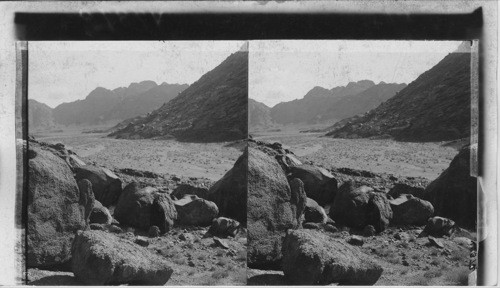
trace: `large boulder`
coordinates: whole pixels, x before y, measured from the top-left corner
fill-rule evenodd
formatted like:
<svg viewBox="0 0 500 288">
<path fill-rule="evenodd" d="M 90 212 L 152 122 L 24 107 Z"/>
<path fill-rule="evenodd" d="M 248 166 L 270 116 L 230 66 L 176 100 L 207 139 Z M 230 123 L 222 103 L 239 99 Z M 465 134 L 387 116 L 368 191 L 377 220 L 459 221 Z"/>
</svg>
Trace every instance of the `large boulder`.
<svg viewBox="0 0 500 288">
<path fill-rule="evenodd" d="M 208 194 L 209 194 L 208 199 L 216 204 L 220 212 L 220 216 L 224 216 L 230 218 L 235 219 L 242 223 L 247 223 L 247 175 L 248 155 L 248 151 L 246 150 L 237 160 L 232 168 L 218 181 L 210 188 Z"/>
<path fill-rule="evenodd" d="M 88 285 L 117 285 L 121 284 L 144 285 L 164 285 L 169 279 L 173 271 L 166 259 L 157 254 L 126 239 L 119 238 L 113 234 L 103 231 L 94 231 L 80 231 L 75 238 L 72 247 L 72 270 L 76 278 L 80 281 Z"/>
<path fill-rule="evenodd" d="M 393 212 L 393 216 L 392 223 L 397 224 L 418 225 L 422 225 L 426 224 L 428 219 L 433 215 L 434 209 L 431 203 L 408 194 L 403 194 L 397 198 L 389 201 Z"/>
<path fill-rule="evenodd" d="M 174 203 L 170 197 L 166 194 L 160 193 L 156 194 L 151 207 L 150 225 L 158 227 L 162 234 L 167 232 L 171 230 L 174 226 L 174 222 L 178 217 L 177 211 Z"/>
<path fill-rule="evenodd" d="M 217 205 L 213 202 L 200 198 L 194 195 L 186 195 L 181 199 L 174 202 L 178 215 L 177 219 L 180 224 L 188 225 L 203 226 L 207 226 L 211 224 L 214 218 L 216 218 L 219 212 Z"/>
<path fill-rule="evenodd" d="M 334 202 L 330 210 L 330 217 L 339 224 L 345 225 L 350 227 L 362 229 L 367 225 L 373 225 L 378 232 L 384 231 L 386 229 L 392 218 L 392 211 L 388 200 L 383 194 L 373 192 L 372 188 L 365 186 L 356 187 L 355 183 L 352 181 L 348 181 L 340 187 Z"/>
<path fill-rule="evenodd" d="M 322 168 L 310 165 L 301 165 L 299 166 L 292 166 L 289 168 L 290 174 L 289 179 L 298 178 L 304 183 L 305 189 L 306 194 L 308 198 L 315 200 L 319 204 L 323 206 L 327 204 L 331 204 L 335 198 L 337 191 L 337 181 L 329 172 Z"/>
<path fill-rule="evenodd" d="M 104 206 L 108 207 L 115 204 L 119 198 L 122 191 L 122 183 L 120 179 L 111 171 L 107 169 L 102 167 L 98 167 L 90 165 L 79 167 L 74 167 L 76 180 L 87 179 L 92 183 L 92 187 L 96 200 L 100 201 Z"/>
<path fill-rule="evenodd" d="M 384 231 L 389 225 L 393 217 L 393 213 L 389 202 L 386 196 L 382 193 L 370 193 L 370 198 L 367 209 L 368 210 L 366 224 L 368 225 L 372 225 L 378 233 L 379 232 Z"/>
<path fill-rule="evenodd" d="M 94 200 L 91 189 L 79 189 L 71 171 L 68 165 L 60 158 L 36 143 L 30 141 L 29 145 L 28 176 L 27 215 L 27 266 L 32 267 L 45 267 L 56 266 L 68 262 L 71 257 L 70 247 L 76 231 L 86 228 L 88 216 Z"/>
<path fill-rule="evenodd" d="M 304 230 L 290 230 L 285 237 L 283 244 L 283 271 L 290 284 L 297 285 L 325 285 L 336 283 L 343 285 L 372 285 L 376 283 L 383 272 L 383 268 L 357 247 L 348 244 L 345 240 L 332 237 L 327 233 L 323 233 L 316 230 Z"/>
<path fill-rule="evenodd" d="M 299 227 L 303 217 L 302 215 L 305 207 L 306 197 L 303 187 L 303 183 L 298 179 L 293 180 L 290 186 L 288 182 L 283 170 L 276 160 L 259 150 L 252 148 L 248 148 L 248 246 L 248 266 L 254 268 L 279 268 L 280 266 L 282 255 L 281 249 L 282 239 L 288 229 L 295 229 Z"/>
<path fill-rule="evenodd" d="M 122 224 L 128 225 L 147 230 L 154 225 L 159 227 L 163 231 L 168 231 L 173 225 L 177 215 L 173 202 L 168 195 L 159 193 L 157 189 L 150 187 L 141 188 L 137 182 L 132 182 L 124 188 L 123 192 L 120 197 L 114 211 L 114 217 Z"/>
<path fill-rule="evenodd" d="M 452 219 L 459 225 L 463 227 L 472 228 L 476 227 L 477 209 L 477 178 L 470 175 L 470 145 L 461 149 L 458 155 L 454 157 L 449 167 L 436 179 L 427 186 L 423 199 L 429 201 L 433 206 L 436 215 Z"/>
<path fill-rule="evenodd" d="M 306 205 L 304 213 L 304 221 L 306 222 L 321 223 L 326 223 L 328 219 L 328 217 L 323 207 L 320 206 L 317 202 L 310 198 L 307 198 Z"/>
<path fill-rule="evenodd" d="M 94 203 L 91 214 L 90 213 L 89 221 L 90 223 L 105 224 L 111 224 L 111 223 L 113 219 L 108 209 L 101 204 L 97 199 Z M 84 181 L 86 180 L 85 178 Z"/>
</svg>

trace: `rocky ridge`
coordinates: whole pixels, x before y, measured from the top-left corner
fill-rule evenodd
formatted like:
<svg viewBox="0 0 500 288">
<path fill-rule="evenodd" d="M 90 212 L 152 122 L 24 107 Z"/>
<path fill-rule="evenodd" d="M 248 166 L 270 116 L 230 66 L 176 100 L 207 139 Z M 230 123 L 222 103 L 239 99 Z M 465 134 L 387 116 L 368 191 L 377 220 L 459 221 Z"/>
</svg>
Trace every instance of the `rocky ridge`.
<svg viewBox="0 0 500 288">
<path fill-rule="evenodd" d="M 344 120 L 342 124 L 336 125 L 325 135 L 337 138 L 365 138 L 370 137 L 381 138 L 393 138 L 399 141 L 449 141 L 469 137 L 471 120 L 470 115 L 471 103 L 470 74 L 471 58 L 470 53 L 462 53 L 456 52 L 448 55 L 432 68 L 424 73 L 394 96 L 381 104 L 361 117 L 356 117 Z"/>
<path fill-rule="evenodd" d="M 175 138 L 181 141 L 208 142 L 221 142 L 247 138 L 248 116 L 248 52 L 239 51 L 231 55 L 218 66 L 204 75 L 176 97 L 158 109 L 140 118 L 136 119 L 123 128 L 113 132 L 109 136 L 119 138 L 135 139 L 144 138 Z"/>
</svg>

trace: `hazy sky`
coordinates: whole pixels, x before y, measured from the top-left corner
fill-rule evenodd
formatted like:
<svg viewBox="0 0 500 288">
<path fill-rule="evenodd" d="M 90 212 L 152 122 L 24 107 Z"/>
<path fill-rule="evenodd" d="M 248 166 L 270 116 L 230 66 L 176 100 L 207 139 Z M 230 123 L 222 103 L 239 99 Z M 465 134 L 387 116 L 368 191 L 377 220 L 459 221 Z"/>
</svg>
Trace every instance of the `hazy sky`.
<svg viewBox="0 0 500 288">
<path fill-rule="evenodd" d="M 244 41 L 172 41 L 168 42 L 158 41 L 85 42 L 58 41 L 53 42 L 29 42 L 29 97 L 53 107 L 64 102 L 70 102 L 84 98 L 98 86 L 110 89 L 127 86 L 131 83 L 147 80 L 152 80 L 160 84 L 164 82 L 170 83 L 191 84 L 207 72 L 213 69 L 231 54 L 241 49 Z"/>
<path fill-rule="evenodd" d="M 300 40 L 296 41 L 250 41 L 249 76 L 249 97 L 266 104 L 271 107 L 280 102 L 301 98 L 316 85 L 329 89 L 338 86 L 346 86 L 349 82 L 367 79 L 378 83 L 382 81 L 389 83 L 409 83 L 443 59 L 447 54 L 454 51 L 463 42 L 457 41 L 375 41 L 327 40 L 311 41 Z"/>
</svg>

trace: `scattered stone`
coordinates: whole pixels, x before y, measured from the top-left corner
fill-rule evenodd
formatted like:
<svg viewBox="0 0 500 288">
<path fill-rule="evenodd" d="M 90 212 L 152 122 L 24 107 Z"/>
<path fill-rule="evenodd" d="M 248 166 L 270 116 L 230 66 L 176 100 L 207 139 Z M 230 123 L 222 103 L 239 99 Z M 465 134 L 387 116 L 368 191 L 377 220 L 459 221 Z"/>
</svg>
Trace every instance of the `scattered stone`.
<svg viewBox="0 0 500 288">
<path fill-rule="evenodd" d="M 425 228 L 423 232 L 436 237 L 441 237 L 444 235 L 450 236 L 452 233 L 455 227 L 455 222 L 452 220 L 442 217 L 436 216 L 434 217 L 429 219 Z"/>
<path fill-rule="evenodd" d="M 342 240 L 337 239 L 319 231 L 311 230 L 289 230 L 283 242 L 283 271 L 290 284 L 297 285 L 325 285 L 335 283 L 342 285 L 372 285 L 377 282 L 383 271 L 382 267 L 373 260 L 366 254 L 360 251 L 358 247 L 349 245 Z"/>
<path fill-rule="evenodd" d="M 322 227 L 326 230 L 325 231 L 333 233 L 338 232 L 338 230 L 334 225 L 328 224 L 326 224 Z"/>
<path fill-rule="evenodd" d="M 408 194 L 402 194 L 399 198 L 389 201 L 392 209 L 393 213 L 392 223 L 396 224 L 411 225 L 422 225 L 426 223 L 429 218 L 433 215 L 434 209 L 431 203 L 427 201 L 420 199 Z"/>
<path fill-rule="evenodd" d="M 105 206 L 108 207 L 115 204 L 118 200 L 119 197 L 122 192 L 122 183 L 120 179 L 112 172 L 106 168 L 87 165 L 80 167 L 75 167 L 75 177 L 77 181 L 84 179 L 88 179 L 92 183 L 92 187 L 95 198 Z"/>
<path fill-rule="evenodd" d="M 160 236 L 160 232 L 161 232 L 158 226 L 153 225 L 153 226 L 150 227 L 148 233 L 149 237 L 154 238 L 158 237 Z"/>
<path fill-rule="evenodd" d="M 372 225 L 368 225 L 364 227 L 363 231 L 363 235 L 366 237 L 370 237 L 375 235 L 376 234 L 376 230 Z"/>
<path fill-rule="evenodd" d="M 30 142 L 28 153 L 35 156 L 28 160 L 28 169 L 29 179 L 27 195 L 27 232 L 26 259 L 28 267 L 45 267 L 63 264 L 69 261 L 71 256 L 71 245 L 75 232 L 86 227 L 94 199 L 91 188 L 80 190 L 68 165 L 60 158 L 51 152 L 43 148 L 38 143 Z"/>
<path fill-rule="evenodd" d="M 279 268 L 281 260 L 282 254 L 281 248 L 282 244 L 282 238 L 288 229 L 297 229 L 300 225 L 305 207 L 306 203 L 306 196 L 304 190 L 300 188 L 299 178 L 294 181 L 294 189 L 291 189 L 283 170 L 275 159 L 257 149 L 248 147 L 248 169 L 247 169 L 248 181 L 248 266 L 252 268 Z"/>
<path fill-rule="evenodd" d="M 208 194 L 209 194 L 208 199 L 216 204 L 219 210 L 221 216 L 227 217 L 233 219 L 235 219 L 241 223 L 247 223 L 247 178 L 248 156 L 248 151 L 246 150 L 237 160 L 232 168 L 218 181 L 210 188 Z"/>
<path fill-rule="evenodd" d="M 363 237 L 357 235 L 353 235 L 348 239 L 348 243 L 352 245 L 358 246 L 362 246 L 364 244 L 364 240 Z"/>
<path fill-rule="evenodd" d="M 225 249 L 229 249 L 229 247 L 226 241 L 217 237 L 214 237 L 213 240 L 216 246 L 217 244 L 217 246 Z"/>
<path fill-rule="evenodd" d="M 111 224 L 113 218 L 110 213 L 108 209 L 101 204 L 98 200 L 95 200 L 94 203 L 90 216 L 89 221 L 90 223 L 105 224 Z"/>
<path fill-rule="evenodd" d="M 304 214 L 305 222 L 324 223 L 326 223 L 328 217 L 326 214 L 324 209 L 314 200 L 310 198 L 307 198 L 306 205 L 304 212 Z"/>
<path fill-rule="evenodd" d="M 108 224 L 107 230 L 108 228 L 108 231 L 112 233 L 116 233 L 119 234 L 119 233 L 123 233 L 123 230 L 119 227 L 113 224 L 109 225 Z"/>
<path fill-rule="evenodd" d="M 173 202 L 177 211 L 178 216 L 177 219 L 180 224 L 189 225 L 203 226 L 207 226 L 211 224 L 214 218 L 218 215 L 219 211 L 217 205 L 213 202 L 206 200 L 200 198 L 194 195 L 187 195 L 179 200 Z"/>
<path fill-rule="evenodd" d="M 100 231 L 79 231 L 76 236 L 72 248 L 72 270 L 76 278 L 80 281 L 88 285 L 126 284 L 143 285 L 164 285 L 169 279 L 173 271 L 166 259 L 126 239 L 123 239 L 106 232 Z"/>
<path fill-rule="evenodd" d="M 394 236 L 395 239 L 405 241 L 409 241 L 410 237 L 408 234 L 409 233 L 401 232 L 397 232 L 399 233 L 395 233 Z"/>
<path fill-rule="evenodd" d="M 194 238 L 194 236 L 190 233 L 181 233 L 178 238 L 183 241 L 185 241 L 192 242 Z"/>
<path fill-rule="evenodd" d="M 321 225 L 317 223 L 313 223 L 311 222 L 309 223 L 304 223 L 303 226 L 304 229 L 312 229 L 321 230 Z"/>
<path fill-rule="evenodd" d="M 207 232 L 207 234 L 214 236 L 226 238 L 224 237 L 235 237 L 240 227 L 240 223 L 238 221 L 224 217 L 221 217 L 214 219 L 211 226 Z"/>
<path fill-rule="evenodd" d="M 290 167 L 290 172 L 291 174 L 289 179 L 299 178 L 304 184 L 304 189 L 308 198 L 315 200 L 319 205 L 323 205 L 327 204 L 332 203 L 335 198 L 337 191 L 337 180 L 329 172 L 322 168 L 310 165 L 302 165 L 298 166 L 294 166 Z"/>
<path fill-rule="evenodd" d="M 137 237 L 134 242 L 139 245 L 145 247 L 149 246 L 149 240 L 146 238 L 141 236 L 137 236 Z"/>
<path fill-rule="evenodd" d="M 91 223 L 89 226 L 90 230 L 93 230 L 106 231 L 106 228 L 104 224 L 95 223 Z"/>
<path fill-rule="evenodd" d="M 429 236 L 428 239 L 430 244 L 436 247 L 440 248 L 444 248 L 444 247 L 443 243 L 439 240 L 431 236 Z"/>
</svg>

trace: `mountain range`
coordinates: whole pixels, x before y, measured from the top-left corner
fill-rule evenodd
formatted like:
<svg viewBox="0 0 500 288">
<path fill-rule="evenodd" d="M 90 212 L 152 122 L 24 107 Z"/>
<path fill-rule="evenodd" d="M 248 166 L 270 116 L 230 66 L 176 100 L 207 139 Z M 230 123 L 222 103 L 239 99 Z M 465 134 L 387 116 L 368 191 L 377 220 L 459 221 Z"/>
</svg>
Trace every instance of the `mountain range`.
<svg viewBox="0 0 500 288">
<path fill-rule="evenodd" d="M 248 123 L 248 52 L 239 51 L 231 55 L 215 68 L 207 73 L 173 99 L 159 108 L 145 115 L 132 120 L 126 120 L 129 124 L 120 123 L 116 130 L 109 135 L 118 138 L 169 138 L 173 137 L 180 141 L 211 142 L 229 141 L 247 138 Z"/>
<path fill-rule="evenodd" d="M 343 120 L 343 125 L 336 125 L 325 135 L 339 138 L 382 137 L 389 137 L 401 141 L 444 141 L 470 137 L 471 109 L 470 53 L 461 53 L 457 52 L 449 54 L 431 69 L 425 72 L 390 99 L 381 104 L 361 117 Z"/>
<path fill-rule="evenodd" d="M 399 91 L 406 87 L 406 84 L 389 83 L 381 82 L 377 84 L 370 80 L 362 80 L 355 82 L 351 82 L 344 86 L 340 86 L 329 89 L 318 86 L 311 89 L 303 98 L 280 103 L 271 108 L 260 102 L 253 100 L 249 102 L 249 124 L 252 129 L 270 127 L 276 124 L 288 125 L 289 124 L 311 124 L 334 121 L 342 119 L 367 112 L 393 96 Z"/>
<path fill-rule="evenodd" d="M 30 115 L 30 127 L 34 129 L 40 129 L 47 128 L 46 121 L 41 121 L 35 120 L 40 118 L 47 119 L 53 119 L 53 125 L 62 125 L 66 126 L 73 125 L 92 125 L 122 121 L 151 111 L 159 107 L 172 99 L 189 86 L 186 84 L 173 84 L 163 83 L 159 85 L 153 81 L 143 81 L 138 83 L 132 83 L 127 87 L 122 87 L 111 90 L 101 87 L 97 87 L 84 99 L 66 103 L 62 103 L 53 109 L 44 104 L 32 99 L 29 100 L 28 108 Z"/>
</svg>

